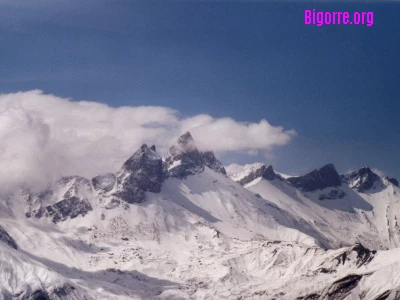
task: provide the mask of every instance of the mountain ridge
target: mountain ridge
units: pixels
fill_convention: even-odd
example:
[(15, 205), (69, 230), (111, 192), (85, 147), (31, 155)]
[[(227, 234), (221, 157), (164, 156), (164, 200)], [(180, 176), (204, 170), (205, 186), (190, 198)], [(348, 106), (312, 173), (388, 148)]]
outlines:
[(400, 190), (390, 178), (376, 177), (367, 170), (340, 176), (331, 163), (302, 176), (285, 178), (271, 167), (258, 163), (241, 175), (228, 177), (224, 168), (211, 151), (203, 152), (198, 150), (190, 133), (184, 133), (162, 158), (154, 148), (143, 144), (122, 166), (118, 172), (99, 175), (89, 179), (78, 176), (63, 177), (39, 194), (21, 190), (0, 200), (0, 294), (5, 299), (67, 299), (261, 299), (359, 299), (376, 299), (389, 295), (394, 297), (400, 288), (400, 281), (396, 275), (396, 267), (399, 262), (400, 231), (397, 223), (400, 199)]

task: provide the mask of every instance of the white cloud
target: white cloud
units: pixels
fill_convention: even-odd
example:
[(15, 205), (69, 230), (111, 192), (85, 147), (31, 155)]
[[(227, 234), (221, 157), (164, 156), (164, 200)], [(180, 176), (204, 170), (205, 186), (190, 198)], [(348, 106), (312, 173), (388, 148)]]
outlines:
[(381, 177), (386, 177), (387, 175), (387, 173), (386, 172), (376, 168), (372, 168), (371, 170), (376, 174)]
[(259, 168), (260, 166), (264, 164), (264, 163), (259, 162), (255, 162), (250, 164), (241, 165), (234, 163), (231, 164), (227, 166), (225, 166), (225, 170), (226, 170), (228, 176), (234, 175), (235, 174), (240, 173), (246, 170), (250, 170), (255, 168)]
[(224, 167), (228, 176), (239, 173), (245, 170), (245, 165), (241, 165), (234, 163)]
[(181, 125), (183, 130), (190, 130), (193, 135), (199, 142), (200, 147), (212, 149), (217, 152), (232, 151), (247, 151), (248, 154), (253, 155), (257, 154), (257, 150), (269, 150), (272, 146), (283, 145), (288, 143), (297, 133), (293, 130), (289, 130), (285, 131), (282, 127), (278, 127), (272, 126), (264, 119), (257, 123), (250, 123), (238, 122), (230, 118), (225, 118), (215, 119), (208, 115), (199, 115), (194, 117), (183, 120)]
[(200, 115), (182, 119), (178, 111), (164, 107), (147, 106), (114, 108), (95, 102), (81, 101), (77, 102), (46, 94), (37, 90), (31, 91), (0, 95), (0, 192), (25, 183), (36, 185), (44, 184), (62, 175), (73, 175), (78, 174), (89, 178), (98, 174), (118, 170), (125, 160), (137, 150), (142, 143), (155, 144), (159, 153), (164, 154), (168, 146), (182, 133), (189, 130), (201, 148), (214, 150), (220, 153), (228, 151), (245, 151), (251, 153), (258, 151), (268, 151), (271, 147), (287, 144), (295, 134), (293, 130), (286, 131), (281, 127), (271, 126), (265, 119), (257, 123), (242, 123), (229, 118), (216, 119), (208, 115)]

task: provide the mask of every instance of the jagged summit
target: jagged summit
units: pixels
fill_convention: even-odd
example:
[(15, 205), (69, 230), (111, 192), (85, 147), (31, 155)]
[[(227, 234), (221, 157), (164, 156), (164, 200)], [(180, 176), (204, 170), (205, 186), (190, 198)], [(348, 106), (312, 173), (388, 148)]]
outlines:
[(139, 203), (145, 200), (144, 191), (159, 193), (161, 188), (163, 174), (162, 173), (162, 159), (155, 151), (155, 147), (148, 148), (147, 144), (143, 144), (124, 164), (122, 167), (122, 171), (117, 175), (117, 190), (114, 195), (129, 203)]
[(138, 150), (123, 164), (122, 169), (127, 170), (133, 171), (139, 169), (147, 167), (147, 164), (151, 161), (156, 161), (162, 158), (156, 153), (154, 144), (153, 146), (149, 148), (146, 144), (142, 144), (142, 145), (139, 150)]
[(335, 168), (333, 164), (328, 164), (318, 169), (316, 169), (305, 175), (301, 176), (288, 178), (287, 181), (291, 183), (293, 186), (302, 190), (305, 192), (309, 192), (326, 188), (331, 187), (336, 187), (341, 185), (341, 178)]
[(197, 149), (193, 138), (190, 132), (187, 132), (183, 134), (178, 138), (177, 142), (181, 148), (185, 150), (186, 151), (194, 150)]
[(165, 165), (164, 170), (169, 176), (174, 177), (183, 178), (187, 176), (202, 172), (204, 169), (204, 163), (201, 155), (197, 148), (191, 135), (188, 131), (181, 136), (179, 138), (176, 144), (170, 147), (168, 152), (164, 158)]
[(200, 152), (197, 147), (193, 138), (189, 131), (178, 137), (178, 140), (176, 144), (170, 147), (169, 151), (164, 157), (164, 171), (167, 176), (179, 178), (184, 178), (189, 175), (197, 174), (202, 172), (206, 166), (220, 173), (226, 174), (225, 168), (223, 166), (216, 158), (212, 151)]
[(388, 177), (381, 177), (370, 169), (369, 167), (363, 167), (358, 170), (350, 172), (346, 174), (342, 175), (343, 181), (347, 183), (351, 187), (359, 192), (363, 193), (370, 190), (375, 188), (386, 181), (386, 184), (390, 183), (398, 187), (399, 185), (397, 179)]
[(385, 179), (394, 185), (398, 187), (399, 187), (399, 183), (397, 179), (395, 178), (391, 178), (387, 176), (383, 179)]
[(370, 190), (376, 182), (381, 181), (381, 178), (368, 167), (364, 167), (360, 169), (341, 176), (346, 183), (348, 183), (350, 187), (358, 191), (359, 192), (364, 192)]
[(235, 174), (231, 176), (231, 179), (237, 182), (242, 185), (245, 185), (255, 180), (256, 179), (261, 177), (268, 180), (273, 180), (276, 178), (282, 179), (281, 175), (276, 174), (271, 164), (268, 168), (265, 164), (259, 163), (255, 163), (242, 172)]
[(223, 165), (215, 156), (214, 152), (212, 151), (206, 151), (201, 153), (203, 159), (206, 166), (215, 171), (222, 174), (226, 175), (226, 171)]

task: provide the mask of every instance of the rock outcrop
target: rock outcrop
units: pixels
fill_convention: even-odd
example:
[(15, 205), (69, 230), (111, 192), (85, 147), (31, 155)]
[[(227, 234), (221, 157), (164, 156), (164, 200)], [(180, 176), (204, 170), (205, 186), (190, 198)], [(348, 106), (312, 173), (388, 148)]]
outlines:
[(398, 187), (399, 187), (399, 183), (397, 179), (388, 177), (385, 177), (385, 179), (394, 185)]
[(206, 152), (201, 152), (201, 155), (206, 166), (211, 169), (219, 173), (226, 175), (226, 171), (224, 167), (220, 161), (216, 158), (213, 151), (204, 151)]
[(114, 196), (128, 203), (142, 203), (145, 199), (145, 192), (147, 191), (157, 193), (161, 191), (162, 177), (162, 159), (155, 151), (155, 147), (148, 148), (146, 144), (143, 144), (140, 149), (133, 154), (124, 164), (121, 171), (116, 178), (117, 184), (117, 188)]
[(223, 166), (216, 158), (212, 151), (200, 152), (195, 143), (192, 136), (189, 132), (187, 132), (178, 138), (177, 143), (170, 148), (167, 154), (163, 159), (164, 163), (163, 169), (166, 177), (185, 178), (190, 175), (198, 174), (204, 171), (206, 166), (215, 171), (223, 174), (227, 174)]
[(15, 241), (1, 225), (0, 226), (0, 242), (2, 242), (15, 249), (17, 249), (17, 245)]
[(85, 216), (88, 212), (92, 211), (92, 207), (89, 201), (82, 197), (71, 196), (64, 199), (52, 205), (46, 206), (45, 211), (45, 216), (51, 217), (53, 222), (56, 223), (60, 221), (64, 221), (68, 218), (74, 219), (79, 216)]
[(52, 218), (52, 221), (56, 223), (60, 221), (64, 221), (68, 218), (75, 218), (79, 216), (84, 216), (93, 209), (88, 198), (92, 194), (93, 190), (90, 180), (79, 176), (70, 176), (66, 177), (63, 177), (54, 184), (44, 191), (36, 194), (28, 194), (26, 211), (25, 215), (29, 218), (32, 217), (40, 218), (44, 216)]
[(282, 180), (282, 177), (280, 175), (276, 174), (272, 166), (271, 165), (267, 167), (265, 164), (255, 163), (257, 164), (254, 164), (250, 167), (242, 172), (231, 176), (232, 179), (242, 185), (245, 185), (251, 182), (256, 179), (261, 177), (267, 180), (271, 180), (278, 179)]
[(382, 180), (381, 179), (377, 174), (376, 174), (368, 167), (364, 167), (360, 169), (344, 175), (342, 175), (343, 180), (347, 183), (348, 183), (350, 187), (358, 191), (359, 192), (363, 193), (373, 188), (374, 184)]
[(337, 172), (333, 164), (328, 164), (317, 170), (316, 169), (307, 174), (303, 176), (295, 177), (291, 177), (286, 180), (291, 183), (294, 187), (298, 188), (305, 192), (309, 192), (317, 190), (321, 190), (330, 187), (336, 187), (341, 185), (341, 177)]

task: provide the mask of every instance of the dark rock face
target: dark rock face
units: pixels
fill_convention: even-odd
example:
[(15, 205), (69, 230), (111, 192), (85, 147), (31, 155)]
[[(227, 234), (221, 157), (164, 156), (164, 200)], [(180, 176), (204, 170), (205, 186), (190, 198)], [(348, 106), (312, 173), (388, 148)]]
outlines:
[(272, 165), (268, 166), (262, 173), (262, 177), (265, 179), (270, 180), (275, 180), (273, 179), (277, 178), (277, 174), (275, 173), (273, 168)]
[(281, 177), (275, 173), (274, 169), (271, 165), (267, 167), (266, 165), (262, 164), (256, 168), (252, 169), (247, 175), (237, 181), (239, 184), (244, 185), (251, 182), (256, 179), (261, 177), (270, 181), (276, 179), (276, 178), (281, 179)]
[[(35, 195), (29, 195), (27, 202), (28, 205), (25, 214), (28, 218), (33, 216), (40, 218), (44, 216), (51, 217), (53, 222), (55, 223), (66, 220), (68, 217), (75, 218), (80, 215), (84, 216), (93, 209), (88, 199), (84, 196), (93, 192), (91, 184), (89, 180), (85, 178), (77, 176), (62, 177), (55, 185), (42, 192)], [(56, 191), (60, 189), (67, 191), (60, 198), (56, 198), (57, 193)], [(49, 205), (48, 203), (55, 203)]]
[(145, 191), (157, 193), (161, 192), (162, 176), (162, 158), (154, 151), (155, 147), (149, 148), (144, 143), (137, 152), (124, 163), (122, 170), (117, 177), (117, 192), (113, 195), (124, 201), (130, 203), (139, 203), (145, 201)]
[(50, 292), (50, 296), (52, 296), (52, 300), (54, 298), (59, 299), (57, 298), (63, 299), (74, 293), (76, 289), (75, 287), (71, 285), (66, 283), (63, 286), (55, 288), (54, 290)]
[(324, 189), (330, 187), (336, 187), (341, 185), (341, 180), (340, 176), (337, 172), (333, 164), (328, 164), (317, 170), (313, 170), (313, 171), (303, 176), (295, 177), (288, 178), (287, 181), (291, 183), (295, 187), (300, 189), (305, 192), (309, 192)]
[(342, 300), (346, 298), (354, 288), (356, 288), (363, 276), (356, 274), (351, 274), (339, 279), (334, 282), (329, 286), (323, 290), (321, 294), (317, 293), (313, 293), (308, 295), (296, 298), (296, 300), (314, 300), (321, 299), (338, 300)]
[(186, 131), (178, 140), (177, 144), (172, 146), (169, 150), (167, 154), (164, 158), (164, 170), (167, 175), (172, 177), (183, 178), (187, 177), (188, 175), (192, 175), (200, 173), (204, 170), (205, 165), (202, 157), (196, 146), (192, 137), (190, 133)]
[(368, 264), (375, 256), (376, 252), (377, 251), (373, 250), (372, 251), (364, 247), (362, 244), (358, 243), (359, 244), (355, 244), (352, 248), (352, 251), (355, 251), (357, 254), (357, 266), (360, 267), (363, 265)]
[(27, 298), (24, 299), (31, 300), (50, 300), (49, 296), (48, 296), (47, 292), (46, 292), (42, 290), (36, 290)]
[(331, 190), (329, 193), (325, 194), (320, 194), (319, 199), (320, 200), (328, 200), (341, 199), (345, 196), (345, 192), (344, 192), (340, 190)]
[(321, 299), (343, 300), (344, 299), (350, 294), (351, 290), (353, 290), (359, 283), (363, 276), (361, 275), (354, 274), (350, 274), (334, 282), (325, 292), (321, 297)]
[(214, 154), (215, 153), (211, 151), (207, 151), (205, 152), (201, 152), (201, 155), (203, 159), (206, 166), (211, 169), (219, 173), (226, 175), (226, 171), (224, 167), (221, 162), (217, 160)]
[(45, 215), (48, 217), (52, 217), (52, 222), (56, 223), (60, 221), (65, 221), (69, 216), (72, 220), (80, 215), (84, 216), (90, 211), (92, 211), (92, 207), (87, 199), (82, 198), (80, 197), (72, 196), (62, 200), (58, 202), (53, 205), (50, 205), (45, 208)]
[[(145, 191), (156, 192), (156, 193), (160, 192), (161, 188), (162, 170), (162, 161), (160, 156), (151, 148), (148, 148), (146, 144), (143, 144), (139, 150), (130, 158), (125, 162), (122, 168), (124, 171), (129, 172), (131, 177), (139, 187)], [(155, 149), (154, 145), (153, 149)]]
[(349, 184), (350, 187), (362, 193), (371, 189), (375, 183), (381, 180), (381, 178), (376, 174), (368, 167), (365, 167), (353, 172), (352, 172), (348, 174), (342, 175), (343, 181), (344, 181)]
[(393, 299), (397, 300), (400, 299), (400, 291), (396, 290), (387, 290), (375, 298), (374, 300), (380, 300)]
[(226, 174), (225, 168), (223, 166), (216, 158), (213, 152), (209, 151), (205, 152), (200, 152), (197, 148), (193, 139), (190, 133), (187, 132), (178, 138), (177, 144), (172, 146), (164, 158), (164, 164), (163, 169), (166, 176), (178, 178), (185, 178), (190, 175), (198, 174), (204, 171), (205, 166), (210, 168), (219, 173)]
[(345, 264), (347, 259), (351, 254), (352, 252), (356, 252), (357, 254), (356, 262), (355, 262), (358, 268), (364, 265), (369, 263), (375, 257), (376, 251), (372, 251), (366, 248), (361, 244), (357, 243), (349, 249), (345, 251), (340, 255), (335, 258), (337, 260), (338, 264), (338, 265), (343, 264)]
[(398, 183), (397, 179), (393, 178), (385, 177), (386, 181), (387, 180), (394, 185), (398, 187), (399, 187), (399, 181)]
[(65, 221), (69, 217), (72, 219), (80, 216), (84, 216), (91, 211), (92, 211), (92, 207), (88, 199), (81, 195), (90, 194), (93, 192), (91, 184), (89, 180), (85, 178), (77, 176), (71, 176), (69, 177), (64, 177), (56, 183), (61, 188), (67, 187), (68, 188), (64, 195), (62, 196), (62, 200), (55, 203), (55, 204), (46, 206), (44, 212), (45, 210), (45, 216), (51, 217), (53, 222), (56, 223), (60, 221)]
[(17, 245), (15, 241), (1, 225), (0, 226), (0, 242), (2, 242), (13, 248), (17, 250)]

